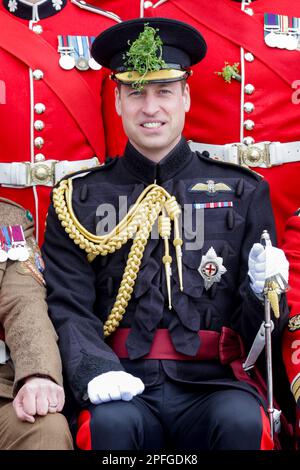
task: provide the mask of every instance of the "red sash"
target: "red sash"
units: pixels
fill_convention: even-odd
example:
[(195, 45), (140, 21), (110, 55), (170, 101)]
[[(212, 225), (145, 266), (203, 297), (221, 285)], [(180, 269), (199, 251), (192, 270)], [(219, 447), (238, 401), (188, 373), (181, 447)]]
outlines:
[[(243, 346), (238, 334), (234, 332), (229, 328), (223, 327), (221, 333), (215, 331), (205, 330), (197, 331), (201, 341), (199, 349), (195, 356), (188, 356), (175, 350), (168, 329), (157, 329), (154, 336), (150, 351), (141, 359), (152, 359), (185, 361), (218, 360), (223, 364), (227, 364), (236, 359), (244, 356)], [(120, 359), (128, 358), (128, 352), (126, 346), (126, 341), (130, 332), (130, 328), (119, 328), (108, 338), (108, 343)]]

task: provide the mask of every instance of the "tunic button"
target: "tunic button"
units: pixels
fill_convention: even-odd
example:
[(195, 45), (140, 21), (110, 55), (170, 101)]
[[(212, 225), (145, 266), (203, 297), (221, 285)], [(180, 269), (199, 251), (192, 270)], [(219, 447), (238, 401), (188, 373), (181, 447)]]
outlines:
[(255, 90), (255, 89), (254, 85), (250, 84), (246, 84), (244, 88), (246, 94), (251, 95)]
[(42, 103), (37, 103), (34, 105), (34, 109), (37, 114), (41, 114), (45, 112), (46, 108), (46, 106)]
[(243, 143), (248, 146), (251, 145), (253, 145), (255, 141), (252, 137), (248, 136), (243, 139)]
[(44, 139), (41, 137), (37, 137), (34, 139), (34, 143), (35, 147), (41, 149), (43, 147), (44, 143)]
[(252, 130), (253, 130), (253, 129), (255, 125), (254, 121), (249, 119), (249, 120), (244, 121), (244, 125), (245, 129), (249, 131)]
[(245, 102), (244, 105), (244, 109), (246, 113), (249, 113), (253, 112), (254, 108), (254, 104), (250, 102)]
[(254, 14), (254, 12), (252, 8), (245, 8), (244, 12), (250, 16), (253, 16)]
[(34, 126), (35, 130), (40, 131), (44, 129), (45, 125), (43, 121), (41, 120), (37, 120), (34, 122)]
[(39, 154), (36, 154), (34, 158), (35, 160), (35, 162), (41, 162), (45, 160), (45, 156), (41, 153), (37, 153)]
[(33, 78), (36, 80), (41, 80), (43, 78), (44, 74), (40, 69), (37, 69), (33, 71)]
[(41, 25), (37, 24), (35, 24), (34, 26), (33, 24), (32, 31), (36, 34), (41, 34), (43, 31), (43, 27)]
[(144, 3), (144, 8), (147, 9), (153, 6), (153, 2), (146, 0)]
[(248, 52), (244, 55), (246, 61), (248, 62), (252, 62), (254, 61), (254, 57), (252, 53)]

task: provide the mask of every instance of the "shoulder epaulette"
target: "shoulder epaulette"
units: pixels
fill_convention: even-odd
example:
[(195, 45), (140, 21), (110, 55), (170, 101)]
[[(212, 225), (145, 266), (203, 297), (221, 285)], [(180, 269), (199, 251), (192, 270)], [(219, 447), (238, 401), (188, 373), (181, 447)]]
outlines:
[(83, 0), (71, 0), (71, 3), (84, 10), (97, 14), (104, 16), (113, 20), (117, 22), (117, 23), (121, 23), (122, 21), (120, 17), (114, 13), (95, 6), (88, 3)]
[(219, 165), (229, 168), (231, 168), (246, 174), (253, 177), (258, 181), (260, 181), (264, 177), (258, 173), (250, 168), (233, 163), (225, 162), (224, 161), (212, 158), (202, 155), (202, 153), (198, 151), (195, 151), (195, 152), (199, 158), (206, 161), (206, 162), (210, 162)]
[(72, 173), (70, 173), (66, 175), (57, 182), (54, 186), (54, 188), (59, 186), (58, 185), (64, 180), (71, 179), (74, 179), (78, 177), (83, 177), (87, 175), (89, 175), (96, 172), (103, 171), (115, 165), (118, 160), (118, 156), (113, 158), (109, 157), (105, 159), (105, 163), (101, 164), (90, 169), (82, 169)]

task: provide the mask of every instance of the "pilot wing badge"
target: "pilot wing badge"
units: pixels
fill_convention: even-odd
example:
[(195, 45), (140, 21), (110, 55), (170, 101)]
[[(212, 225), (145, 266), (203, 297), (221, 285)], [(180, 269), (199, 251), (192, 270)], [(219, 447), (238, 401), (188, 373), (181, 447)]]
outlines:
[(205, 192), (211, 195), (212, 195), (219, 192), (233, 192), (233, 189), (227, 184), (223, 182), (216, 182), (213, 180), (208, 179), (205, 183), (200, 182), (195, 184), (191, 187), (189, 189), (190, 192)]

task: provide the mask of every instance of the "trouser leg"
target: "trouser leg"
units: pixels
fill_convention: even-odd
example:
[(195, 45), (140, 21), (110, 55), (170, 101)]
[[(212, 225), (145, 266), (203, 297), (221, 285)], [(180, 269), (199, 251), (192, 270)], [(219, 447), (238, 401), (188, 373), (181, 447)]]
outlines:
[(13, 408), (11, 400), (1, 399), (0, 404), (0, 450), (73, 450), (73, 444), (67, 421), (63, 415), (59, 413), (51, 414), (44, 416), (36, 416), (34, 423), (23, 422), (18, 419)]
[(191, 391), (183, 392), (175, 387), (174, 400), (168, 399), (172, 409), (168, 421), (168, 428), (171, 433), (172, 440), (177, 448), (184, 449), (213, 450), (248, 450), (273, 449), (273, 443), (270, 437), (270, 427), (268, 418), (260, 402), (250, 392), (234, 389), (220, 390), (207, 393)]
[(159, 420), (151, 410), (142, 397), (136, 397), (131, 401), (127, 402), (122, 400), (105, 403), (96, 406), (91, 405), (79, 415), (76, 443), (80, 449), (89, 450), (129, 450), (156, 449), (163, 448), (164, 442), (163, 430)]

